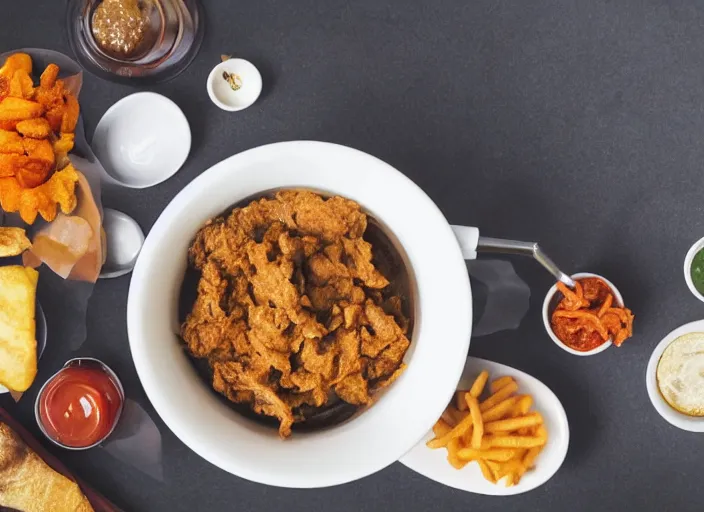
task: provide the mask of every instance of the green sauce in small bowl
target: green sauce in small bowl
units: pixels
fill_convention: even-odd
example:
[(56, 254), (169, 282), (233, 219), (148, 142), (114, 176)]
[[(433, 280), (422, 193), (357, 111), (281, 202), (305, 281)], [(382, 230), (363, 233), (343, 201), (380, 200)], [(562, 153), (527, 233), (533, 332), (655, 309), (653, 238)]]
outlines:
[(690, 273), (694, 286), (698, 292), (704, 295), (704, 248), (698, 251), (693, 258), (692, 263), (690, 269)]

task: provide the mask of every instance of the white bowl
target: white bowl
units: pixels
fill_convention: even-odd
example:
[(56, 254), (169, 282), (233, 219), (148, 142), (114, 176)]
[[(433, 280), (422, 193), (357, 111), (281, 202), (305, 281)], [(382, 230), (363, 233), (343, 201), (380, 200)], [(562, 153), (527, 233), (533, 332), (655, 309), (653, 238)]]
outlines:
[[(396, 461), (425, 436), (452, 397), (464, 366), (471, 333), (472, 312), (471, 291), (467, 271), (456, 237), (439, 210), (418, 186), (387, 164), (367, 154), (342, 146), (318, 142), (298, 141), (259, 147), (224, 160), (196, 178), (172, 200), (149, 232), (132, 275), (127, 308), (127, 325), (131, 351), (139, 378), (153, 406), (168, 427), (191, 449), (218, 467), (249, 480), (277, 486), (306, 488), (330, 486), (362, 478)], [(262, 426), (235, 412), (197, 375), (179, 340), (178, 298), (187, 262), (187, 250), (198, 229), (208, 220), (242, 200), (280, 188), (307, 188), (345, 196), (359, 203), (384, 226), (388, 227), (405, 253), (416, 293), (412, 344), (405, 358), (408, 368), (374, 405), (341, 425), (311, 433), (295, 432), (289, 440), (279, 440), (276, 429)]]
[[(612, 344), (610, 339), (604, 343), (593, 349), (588, 351), (579, 351), (572, 348), (563, 343), (555, 334), (551, 326), (550, 316), (556, 304), (552, 304), (558, 291), (555, 284), (549, 290), (544, 300), (542, 312), (543, 320), (545, 328), (551, 339), (562, 349), (574, 355), (583, 356), (589, 356), (597, 354), (609, 348)], [(600, 275), (586, 272), (582, 272), (571, 276), (573, 280), (592, 277), (601, 279), (609, 286), (619, 307), (624, 307), (624, 302), (621, 294), (612, 282)]]
[(702, 302), (704, 302), (704, 296), (695, 287), (691, 277), (691, 267), (694, 257), (700, 250), (704, 248), (704, 238), (702, 238), (693, 244), (687, 253), (684, 262), (684, 276), (688, 287), (693, 295)]
[(674, 330), (665, 337), (656, 347), (649, 360), (646, 372), (646, 385), (649, 397), (657, 412), (667, 421), (671, 424), (683, 430), (694, 432), (704, 432), (704, 417), (693, 417), (682, 413), (672, 408), (662, 396), (657, 385), (657, 368), (660, 358), (667, 347), (676, 339), (686, 334), (697, 332), (704, 332), (704, 319), (686, 324)]
[(425, 438), (399, 461), (407, 467), (439, 483), (468, 492), (489, 495), (514, 495), (529, 491), (547, 482), (560, 468), (567, 454), (569, 443), (569, 426), (565, 410), (556, 395), (544, 384), (535, 378), (521, 371), (505, 365), (473, 357), (469, 357), (457, 389), (468, 389), (478, 374), (483, 370), (488, 370), (491, 380), (503, 376), (512, 376), (519, 385), (518, 394), (531, 394), (534, 399), (533, 410), (540, 412), (544, 419), (548, 435), (548, 443), (536, 460), (536, 468), (525, 474), (517, 485), (507, 487), (501, 482), (494, 484), (484, 479), (477, 463), (471, 463), (458, 471), (448, 463), (446, 449), (430, 450), (425, 443), (434, 437), (431, 430)]
[[(243, 59), (229, 59), (216, 66), (209, 74), (206, 85), (210, 99), (220, 108), (227, 111), (239, 111), (247, 108), (256, 102), (262, 90), (262, 76), (252, 63)], [(242, 83), (241, 88), (235, 91), (223, 77), (223, 72), (234, 73), (240, 78)]]
[(164, 96), (150, 92), (139, 92), (123, 98), (109, 108), (98, 123), (91, 144), (92, 148), (107, 174), (107, 181), (112, 184), (117, 184), (131, 188), (144, 188), (153, 186), (166, 180), (178, 171), (185, 162), (190, 151), (191, 135), (189, 124), (184, 114), (174, 102)]

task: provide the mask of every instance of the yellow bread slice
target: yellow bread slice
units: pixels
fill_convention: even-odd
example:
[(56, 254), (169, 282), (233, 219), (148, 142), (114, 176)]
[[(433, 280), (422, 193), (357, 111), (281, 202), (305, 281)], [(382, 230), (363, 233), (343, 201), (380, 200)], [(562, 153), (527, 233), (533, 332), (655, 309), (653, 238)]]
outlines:
[(704, 416), (704, 333), (690, 333), (677, 338), (669, 344), (663, 353), (658, 363), (656, 374), (658, 387), (662, 396), (673, 409), (690, 416)]
[(11, 390), (21, 392), (26, 391), (34, 380), (37, 370), (35, 310), (36, 290), (38, 279), (38, 273), (33, 269), (20, 266), (5, 266), (0, 268), (0, 383)]
[(93, 508), (76, 483), (53, 470), (30, 448), (22, 440), (9, 426), (0, 421), (0, 508), (8, 507), (12, 510), (21, 510), (27, 512), (92, 512)]

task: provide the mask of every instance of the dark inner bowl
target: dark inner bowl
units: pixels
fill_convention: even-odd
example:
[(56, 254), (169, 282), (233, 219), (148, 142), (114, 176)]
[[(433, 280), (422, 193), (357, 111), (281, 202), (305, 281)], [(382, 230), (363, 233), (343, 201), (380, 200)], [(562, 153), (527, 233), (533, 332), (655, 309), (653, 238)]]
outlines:
[[(406, 259), (399, 243), (395, 241), (389, 230), (367, 212), (368, 226), (363, 238), (372, 245), (373, 257), (373, 264), (392, 283), (385, 289), (384, 294), (390, 296), (400, 296), (402, 303), (402, 313), (409, 321), (407, 336), (413, 342), (414, 290), (412, 284), (412, 276), (406, 264)], [(302, 406), (297, 412), (305, 419), (295, 423), (293, 427), (294, 431), (311, 431), (338, 425), (350, 418), (364, 408), (342, 401), (332, 392), (329, 402), (321, 407)], [(180, 324), (184, 323), (194, 304), (197, 296), (197, 287), (200, 276), (200, 272), (189, 265), (184, 276), (179, 296), (178, 315)], [(220, 400), (238, 413), (261, 424), (278, 429), (278, 419), (255, 413), (248, 404), (240, 404), (232, 402), (222, 395), (213, 390)], [(186, 351), (188, 357), (196, 371), (211, 388), (213, 374), (207, 360), (193, 357)], [(226, 210), (219, 216), (228, 215), (234, 208), (246, 206), (254, 200), (273, 196), (273, 191), (248, 198), (239, 202)], [(331, 195), (315, 191), (326, 198)]]

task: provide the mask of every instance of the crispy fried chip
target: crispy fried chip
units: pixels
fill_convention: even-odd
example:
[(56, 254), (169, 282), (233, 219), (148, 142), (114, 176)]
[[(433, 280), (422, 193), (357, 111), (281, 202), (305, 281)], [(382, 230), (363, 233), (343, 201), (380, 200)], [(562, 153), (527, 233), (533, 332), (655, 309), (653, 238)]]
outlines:
[(36, 118), (41, 116), (44, 112), (44, 108), (39, 103), (21, 98), (13, 97), (9, 96), (0, 101), (0, 121), (11, 123), (16, 123), (23, 120)]
[(27, 236), (24, 229), (13, 227), (0, 227), (0, 257), (6, 257), (17, 256), (32, 246)]
[(2, 67), (0, 67), (0, 77), (4, 77), (11, 80), (17, 70), (24, 70), (27, 74), (31, 75), (32, 71), (32, 61), (30, 56), (25, 53), (16, 53), (7, 57)]
[[(44, 118), (35, 118), (33, 119), (25, 120), (17, 123), (16, 129), (18, 133), (25, 137), (36, 139), (48, 139), (52, 132), (48, 121)], [(3, 145), (0, 142), (0, 151)]]
[(58, 204), (62, 213), (70, 214), (76, 206), (75, 186), (78, 179), (78, 174), (71, 164), (62, 170), (55, 172), (47, 181), (34, 188), (27, 189), (22, 187), (17, 177), (0, 177), (0, 205), (4, 211), (11, 213), (19, 211), (22, 221), (32, 225), (39, 213), (45, 220), (50, 222), (56, 217)]

